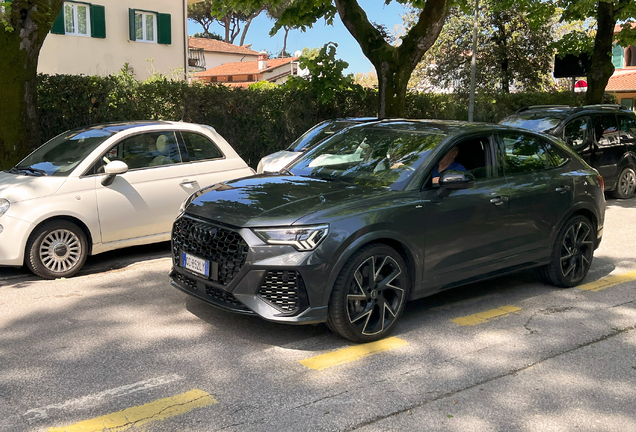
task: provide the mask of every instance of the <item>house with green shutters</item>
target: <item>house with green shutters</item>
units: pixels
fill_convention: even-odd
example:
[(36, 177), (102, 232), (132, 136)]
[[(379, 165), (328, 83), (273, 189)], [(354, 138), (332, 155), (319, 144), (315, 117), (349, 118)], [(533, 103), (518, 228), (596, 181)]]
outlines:
[(202, 0), (95, 0), (95, 3), (76, 1), (65, 2), (61, 11), (54, 23), (51, 32), (46, 38), (39, 57), (38, 72), (49, 74), (78, 74), (103, 76), (117, 72), (127, 63), (134, 72), (136, 78), (142, 80), (154, 73), (173, 75), (178, 72), (184, 79), (188, 66), (187, 5)]
[[(606, 87), (606, 92), (615, 94), (619, 103), (633, 110), (636, 109), (636, 46), (623, 47), (618, 45), (614, 45), (612, 51), (612, 60), (615, 70)], [(614, 34), (621, 31), (622, 25), (620, 24), (614, 28)]]

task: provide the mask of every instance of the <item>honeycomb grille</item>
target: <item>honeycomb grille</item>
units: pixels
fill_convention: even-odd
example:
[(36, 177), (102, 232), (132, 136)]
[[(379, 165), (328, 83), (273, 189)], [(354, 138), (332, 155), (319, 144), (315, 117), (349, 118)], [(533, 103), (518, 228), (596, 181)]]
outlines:
[[(212, 298), (212, 302), (217, 305), (223, 307), (234, 310), (238, 310), (248, 312), (252, 311), (234, 297), (232, 293), (211, 286), (206, 284), (205, 286), (207, 295)], [(187, 276), (177, 272), (174, 273), (174, 278), (183, 285), (193, 290), (197, 290), (197, 281)]]
[(176, 221), (173, 227), (172, 240), (173, 254), (175, 258), (175, 262), (180, 263), (180, 252), (186, 252), (201, 258), (218, 263), (218, 283), (227, 286), (237, 275), (245, 263), (248, 252), (248, 245), (239, 233), (216, 225), (184, 216)]
[(298, 287), (301, 277), (296, 271), (282, 270), (276, 271), (270, 270), (267, 273), (264, 281), (259, 291), (258, 295), (282, 311), (292, 313), (297, 311), (299, 307), (299, 296)]

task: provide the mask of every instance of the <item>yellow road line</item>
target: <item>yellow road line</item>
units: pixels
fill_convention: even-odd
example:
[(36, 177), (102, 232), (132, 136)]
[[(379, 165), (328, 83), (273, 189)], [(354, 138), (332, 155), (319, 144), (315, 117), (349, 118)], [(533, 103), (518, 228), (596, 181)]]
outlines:
[(592, 282), (579, 286), (580, 289), (585, 290), (597, 292), (604, 289), (629, 281), (636, 280), (636, 271), (632, 271), (627, 273), (611, 276)]
[(463, 317), (456, 318), (452, 320), (454, 322), (460, 325), (466, 326), (470, 326), (486, 322), (494, 318), (506, 315), (510, 313), (517, 312), (521, 310), (521, 308), (513, 306), (507, 305), (509, 306), (503, 306), (499, 308), (490, 310), (483, 312)]
[(378, 341), (340, 349), (336, 351), (320, 355), (300, 361), (300, 363), (310, 369), (321, 370), (338, 365), (351, 362), (356, 361), (368, 356), (385, 351), (401, 347), (408, 344), (405, 340), (394, 337), (389, 338)]
[(57, 428), (50, 428), (48, 432), (88, 432), (123, 431), (132, 427), (140, 426), (153, 421), (158, 421), (162, 420), (189, 412), (196, 408), (204, 407), (212, 404), (219, 403), (210, 395), (203, 391), (195, 389), (175, 396), (157, 400), (146, 404), (130, 408), (100, 417), (80, 422), (69, 426)]

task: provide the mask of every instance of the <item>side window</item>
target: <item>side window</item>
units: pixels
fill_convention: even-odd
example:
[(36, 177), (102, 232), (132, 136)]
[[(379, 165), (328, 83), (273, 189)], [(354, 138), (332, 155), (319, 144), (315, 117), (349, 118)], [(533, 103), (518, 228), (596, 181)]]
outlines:
[(95, 38), (106, 38), (105, 10), (104, 6), (81, 2), (64, 2), (62, 9), (53, 24), (51, 29), (51, 33), (55, 34), (92, 37)]
[(206, 137), (200, 134), (191, 132), (180, 132), (184, 140), (187, 151), (189, 155), (190, 161), (194, 161), (214, 159), (224, 158), (223, 154), (215, 144)]
[(549, 167), (548, 154), (543, 142), (539, 138), (523, 134), (511, 133), (502, 135), (505, 153), (505, 169), (504, 171), (506, 175), (512, 175), (525, 174), (547, 169)]
[(588, 140), (589, 130), (588, 126), (589, 124), (589, 117), (584, 117), (582, 118), (578, 118), (571, 121), (564, 127), (563, 138), (568, 145), (574, 149), (580, 149), (586, 145)]
[(614, 114), (603, 114), (596, 116), (594, 121), (595, 137), (599, 146), (611, 146), (619, 143), (618, 128), (616, 117)]
[(619, 116), (620, 132), (621, 140), (630, 143), (634, 143), (636, 140), (636, 117), (628, 116)]
[(171, 131), (165, 132), (155, 132), (136, 135), (125, 139), (116, 144), (104, 154), (104, 155), (89, 172), (96, 174), (104, 173), (104, 166), (110, 162), (117, 160), (121, 160), (127, 164), (130, 170), (175, 164), (181, 162), (175, 134)]
[(558, 167), (564, 164), (569, 158), (564, 152), (560, 150), (554, 145), (547, 143), (543, 143), (547, 151), (549, 165), (552, 167)]

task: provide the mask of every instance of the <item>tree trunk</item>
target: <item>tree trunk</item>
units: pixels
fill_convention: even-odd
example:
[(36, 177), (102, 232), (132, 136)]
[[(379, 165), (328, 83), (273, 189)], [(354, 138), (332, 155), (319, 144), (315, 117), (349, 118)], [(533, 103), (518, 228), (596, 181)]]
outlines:
[(0, 23), (0, 86), (0, 104), (2, 111), (0, 118), (0, 168), (5, 169), (12, 166), (41, 144), (37, 99), (37, 72), (38, 58), (43, 42), (49, 31), (53, 21), (63, 4), (63, 0), (42, 0), (36, 1), (16, 0), (11, 5), (8, 23), (14, 28), (10, 30)]
[(285, 32), (284, 37), (284, 42), (282, 50), (282, 56), (283, 56), (286, 54), (287, 40), (290, 27), (286, 26), (284, 28)]
[(442, 28), (450, 7), (451, 0), (426, 0), (419, 15), (417, 22), (404, 37), (400, 46), (391, 46), (384, 38), (382, 33), (369, 21), (365, 12), (359, 5), (356, 0), (335, 0), (338, 13), (345, 26), (352, 35), (356, 39), (365, 55), (375, 67), (378, 77), (379, 104), (378, 111), (378, 118), (395, 117), (404, 117), (407, 85), (411, 74), (425, 53), (435, 42)]
[(228, 43), (232, 43), (230, 41), (230, 33), (231, 19), (231, 15), (229, 12), (223, 19), (225, 32), (225, 36), (224, 41)]
[(586, 104), (598, 104), (602, 103), (607, 84), (615, 69), (612, 60), (613, 31), (617, 21), (614, 4), (605, 2), (598, 2), (597, 30), (591, 64), (587, 75), (588, 85), (586, 96)]
[(249, 15), (247, 19), (241, 37), (239, 46), (243, 46), (244, 44), (245, 38), (248, 30), (253, 19), (257, 17), (265, 8), (264, 6), (257, 11)]

